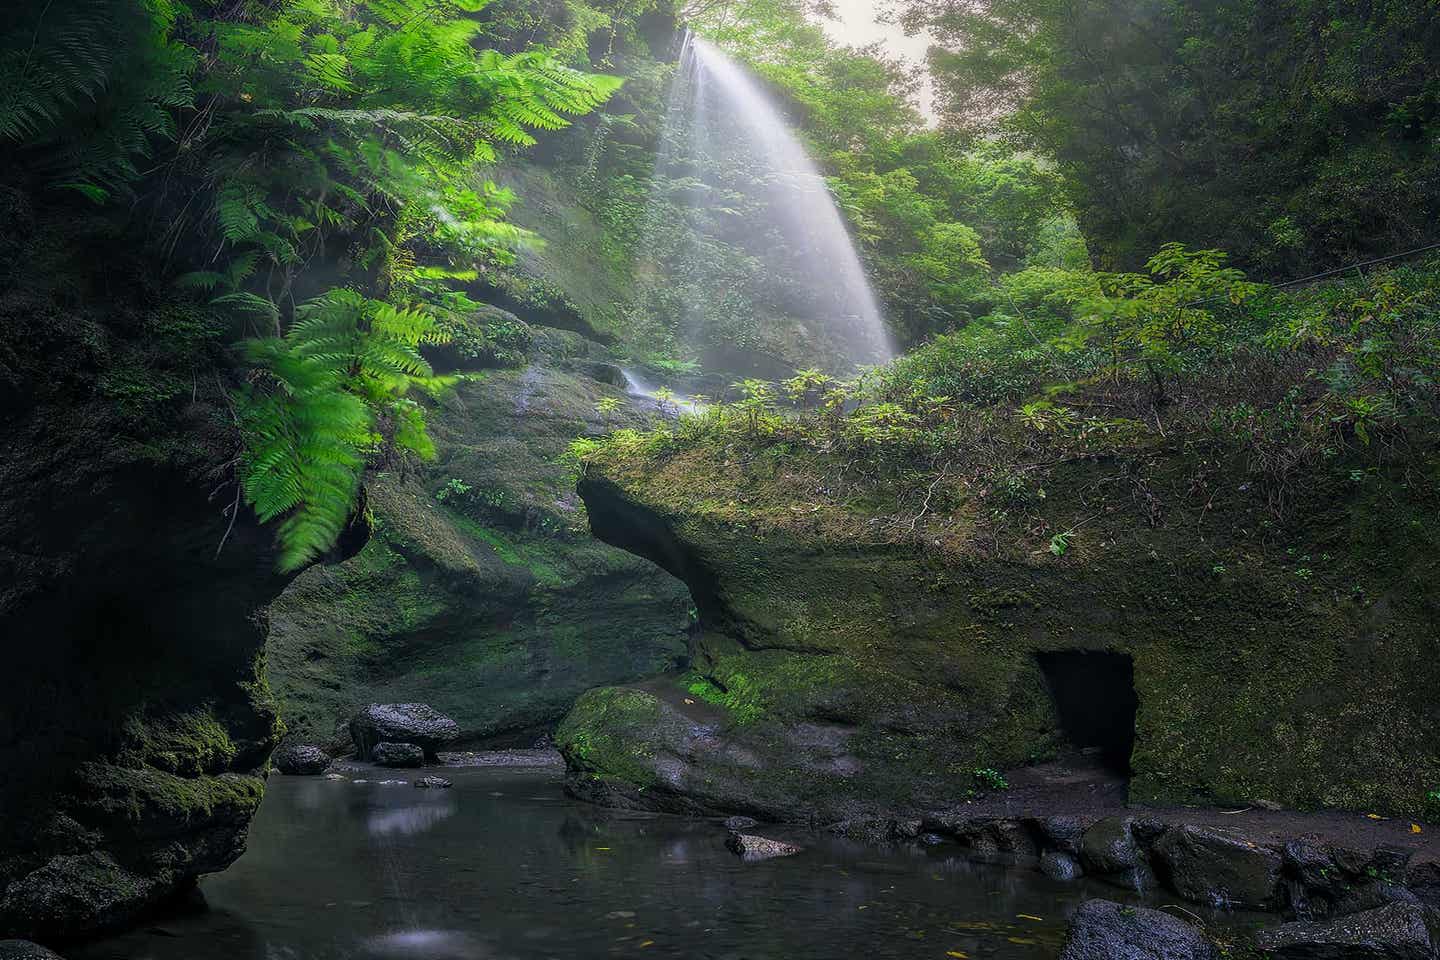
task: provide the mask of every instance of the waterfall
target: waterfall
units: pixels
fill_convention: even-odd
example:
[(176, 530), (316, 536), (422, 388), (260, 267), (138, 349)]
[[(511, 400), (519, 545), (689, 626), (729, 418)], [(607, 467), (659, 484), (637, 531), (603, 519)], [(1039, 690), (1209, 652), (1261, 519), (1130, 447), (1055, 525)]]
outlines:
[(890, 359), (894, 350), (856, 248), (826, 181), (779, 110), (754, 76), (707, 40), (688, 34), (674, 83), (656, 170), (656, 194), (649, 239), (654, 312), (678, 318), (679, 345), (713, 354), (727, 350), (778, 365), (826, 367), (836, 371)]

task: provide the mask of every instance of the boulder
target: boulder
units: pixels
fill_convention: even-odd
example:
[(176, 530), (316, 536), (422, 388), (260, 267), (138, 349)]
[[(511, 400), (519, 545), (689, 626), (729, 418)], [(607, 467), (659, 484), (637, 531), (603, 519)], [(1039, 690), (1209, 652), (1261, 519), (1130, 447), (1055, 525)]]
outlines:
[(1433, 913), (1415, 904), (1395, 903), (1381, 908), (1325, 922), (1295, 922), (1262, 931), (1256, 938), (1256, 946), (1263, 956), (1277, 960), (1435, 960), (1440, 939)]
[(1112, 817), (1098, 821), (1085, 830), (1080, 840), (1080, 858), (1088, 872), (1101, 876), (1131, 872), (1145, 862), (1131, 832), (1131, 822), (1127, 819)]
[(793, 855), (801, 852), (802, 848), (795, 845), (750, 834), (733, 833), (727, 838), (726, 847), (746, 861), (758, 861)]
[(1062, 851), (1052, 850), (1044, 853), (1040, 860), (1040, 869), (1043, 874), (1053, 880), (1062, 881), (1072, 881), (1083, 875), (1083, 868), (1077, 859), (1070, 854)]
[(410, 743), (402, 743), (380, 742), (374, 746), (371, 755), (376, 765), (398, 768), (417, 768), (423, 765), (425, 758), (422, 748), (418, 745)]
[(1219, 951), (1199, 930), (1172, 915), (1156, 910), (1127, 906), (1104, 900), (1090, 900), (1081, 905), (1073, 916), (1059, 960), (1219, 960)]
[(283, 746), (272, 757), (272, 765), (282, 773), (288, 775), (316, 775), (324, 772), (331, 762), (331, 757), (317, 746), (299, 744)]
[(1273, 907), (1278, 900), (1282, 858), (1280, 852), (1228, 830), (1190, 825), (1167, 830), (1156, 845), (1155, 852), (1171, 889), (1192, 902), (1263, 910)]
[(428, 776), (419, 778), (414, 781), (415, 788), (430, 789), (447, 789), (453, 786), (452, 781), (438, 776)]
[(437, 761), (437, 751), (457, 739), (461, 733), (455, 721), (426, 704), (418, 703), (371, 704), (350, 722), (350, 731), (360, 760), (374, 759), (373, 752), (381, 742), (413, 744), (422, 749), (424, 760)]
[(12, 940), (0, 940), (0, 960), (64, 960), (61, 956), (47, 948), (29, 941)]
[(738, 815), (727, 818), (724, 822), (724, 827), (729, 831), (733, 833), (738, 833), (754, 827), (758, 825), (758, 821), (751, 817)]

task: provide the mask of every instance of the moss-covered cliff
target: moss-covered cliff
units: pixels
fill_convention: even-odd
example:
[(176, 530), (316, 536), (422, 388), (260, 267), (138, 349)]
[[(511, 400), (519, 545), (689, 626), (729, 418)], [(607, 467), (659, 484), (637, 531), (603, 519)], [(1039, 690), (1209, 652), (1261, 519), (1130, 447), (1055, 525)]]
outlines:
[[(611, 444), (593, 457), (580, 487), (599, 537), (656, 560), (690, 584), (704, 627), (693, 647), (695, 674), (642, 688), (600, 690), (583, 697), (559, 733), (579, 791), (614, 802), (837, 819), (865, 812), (936, 810), (974, 789), (976, 769), (1014, 767), (1053, 756), (1068, 742), (1061, 705), (1092, 679), (1068, 678), (1049, 653), (1109, 651), (1134, 672), (1132, 800), (1181, 803), (1275, 803), (1421, 815), (1425, 793), (1440, 784), (1436, 575), (1436, 463), (1430, 453), (1399, 466), (1316, 469), (1279, 512), (1236, 459), (1205, 459), (1184, 439), (1152, 432), (1128, 441), (1057, 450), (1015, 443), (989, 436), (964, 465), (890, 473), (888, 482), (854, 482), (868, 468), (865, 453), (817, 452), (799, 444), (745, 440)], [(1118, 692), (1094, 685), (1089, 706), (1103, 713)]]
[[(293, 740), (348, 747), (347, 722), (360, 706), (372, 702), (427, 702), (455, 719), (471, 742), (550, 725), (588, 688), (668, 671), (684, 659), (689, 600), (683, 585), (649, 562), (591, 539), (573, 484), (573, 467), (561, 462), (571, 438), (603, 428), (595, 401), (623, 392), (597, 378), (608, 375), (601, 347), (579, 337), (541, 329), (538, 346), (523, 368), (484, 371), (437, 405), (430, 419), (439, 457), (411, 474), (386, 473), (371, 478), (368, 501), (376, 532), (369, 543), (352, 561), (303, 573), (271, 608), (270, 671)], [(620, 411), (609, 419), (639, 424), (641, 413)]]

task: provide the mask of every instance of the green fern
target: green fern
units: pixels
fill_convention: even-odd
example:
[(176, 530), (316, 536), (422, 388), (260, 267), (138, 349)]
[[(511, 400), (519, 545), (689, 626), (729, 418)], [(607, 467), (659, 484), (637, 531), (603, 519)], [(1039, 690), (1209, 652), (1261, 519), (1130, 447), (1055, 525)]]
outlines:
[(176, 9), (160, 0), (136, 3), (125, 0), (54, 0), (45, 4), (21, 4), (19, 10), (7, 10), (10, 30), (0, 35), (0, 140), (24, 146), (23, 160), (53, 186), (76, 191), (97, 203), (129, 190), (142, 174), (137, 162), (151, 155), (155, 143), (174, 137), (174, 112), (193, 103), (191, 76), (197, 59), (195, 51), (171, 37)]
[(435, 456), (422, 409), (405, 395), (415, 386), (430, 388), (438, 380), (418, 350), (422, 345), (446, 340), (431, 312), (375, 301), (342, 287), (301, 305), (285, 337), (250, 340), (246, 356), (260, 374), (241, 397), (242, 424), (246, 441), (242, 481), (246, 500), (264, 523), (279, 519), (280, 565), (283, 570), (295, 570), (330, 548), (348, 521), (367, 459), (381, 449), (383, 434), (377, 421), (385, 418), (394, 444), (426, 458)]

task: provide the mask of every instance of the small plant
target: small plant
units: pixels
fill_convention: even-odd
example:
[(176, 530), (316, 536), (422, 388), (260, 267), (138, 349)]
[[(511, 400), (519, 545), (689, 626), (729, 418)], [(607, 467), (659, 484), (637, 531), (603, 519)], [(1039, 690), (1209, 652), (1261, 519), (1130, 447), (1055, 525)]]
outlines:
[(1440, 822), (1440, 788), (1427, 793), (1425, 798), (1424, 815), (1427, 820), (1434, 822)]
[(999, 791), (1009, 789), (1009, 782), (1002, 773), (993, 768), (986, 767), (973, 770), (973, 778), (979, 787), (986, 790)]
[(595, 412), (605, 420), (608, 425), (611, 421), (612, 416), (629, 402), (622, 398), (613, 396), (607, 396), (599, 399), (594, 405)]
[(435, 495), (436, 500), (443, 504), (453, 500), (463, 499), (471, 492), (472, 486), (457, 478), (450, 478)]
[(1069, 551), (1072, 533), (1057, 533), (1050, 539), (1049, 550), (1055, 557), (1062, 557)]

